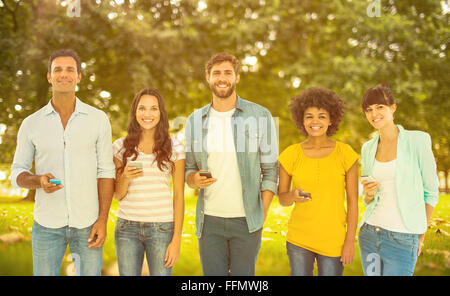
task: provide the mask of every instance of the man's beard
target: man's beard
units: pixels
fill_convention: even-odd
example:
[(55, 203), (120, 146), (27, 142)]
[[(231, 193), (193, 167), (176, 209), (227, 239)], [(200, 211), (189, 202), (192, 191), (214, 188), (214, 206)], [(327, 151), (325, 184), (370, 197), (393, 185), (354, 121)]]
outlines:
[(235, 90), (236, 86), (236, 84), (231, 84), (231, 85), (228, 90), (229, 91), (224, 92), (223, 90), (217, 89), (219, 88), (213, 85), (210, 85), (210, 88), (213, 92), (216, 97), (223, 99), (227, 98), (231, 96)]

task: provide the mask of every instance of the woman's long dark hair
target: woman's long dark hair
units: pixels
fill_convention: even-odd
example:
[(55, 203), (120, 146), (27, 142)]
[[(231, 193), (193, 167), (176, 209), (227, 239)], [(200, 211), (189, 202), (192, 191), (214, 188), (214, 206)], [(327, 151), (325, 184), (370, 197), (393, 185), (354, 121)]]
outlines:
[(154, 138), (155, 143), (153, 152), (155, 155), (155, 160), (157, 161), (157, 165), (160, 170), (166, 169), (172, 172), (174, 168), (174, 163), (171, 159), (172, 153), (172, 143), (169, 134), (169, 125), (168, 116), (163, 97), (157, 89), (147, 88), (140, 91), (135, 97), (132, 103), (129, 116), (129, 121), (127, 131), (127, 135), (124, 140), (123, 146), (125, 150), (122, 157), (123, 166), (119, 170), (120, 174), (126, 166), (128, 157), (133, 156), (132, 160), (136, 160), (138, 154), (137, 147), (141, 138), (141, 127), (137, 121), (136, 116), (136, 112), (140, 99), (144, 95), (150, 95), (157, 98), (160, 112), (160, 120), (156, 127)]

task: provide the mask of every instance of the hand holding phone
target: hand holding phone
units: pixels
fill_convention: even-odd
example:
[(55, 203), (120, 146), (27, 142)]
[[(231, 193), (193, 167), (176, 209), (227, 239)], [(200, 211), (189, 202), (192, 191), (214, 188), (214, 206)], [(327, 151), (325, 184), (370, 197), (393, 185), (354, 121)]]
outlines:
[(193, 179), (194, 186), (202, 189), (208, 187), (212, 184), (218, 180), (214, 178), (213, 178), (211, 173), (206, 171), (205, 171), (202, 170), (195, 173)]
[(62, 184), (61, 180), (56, 178), (50, 173), (47, 174), (39, 176), (40, 185), (43, 190), (47, 193), (52, 193), (64, 187)]
[(123, 176), (129, 180), (130, 180), (143, 176), (144, 172), (143, 171), (143, 163), (139, 161), (129, 161), (126, 166), (123, 172)]
[(370, 196), (374, 196), (375, 191), (379, 188), (380, 184), (381, 183), (377, 182), (375, 178), (371, 176), (361, 176), (361, 179), (363, 187), (363, 191)]
[(293, 199), (295, 202), (299, 202), (302, 203), (307, 202), (312, 200), (312, 197), (310, 193), (304, 191), (300, 188), (297, 188), (293, 190), (294, 195)]

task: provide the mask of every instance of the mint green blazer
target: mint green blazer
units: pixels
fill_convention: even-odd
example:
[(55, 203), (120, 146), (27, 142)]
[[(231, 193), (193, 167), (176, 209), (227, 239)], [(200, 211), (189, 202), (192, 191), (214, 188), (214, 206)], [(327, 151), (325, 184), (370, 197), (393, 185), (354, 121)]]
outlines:
[[(396, 170), (396, 187), (399, 207), (402, 218), (406, 228), (410, 231), (418, 234), (425, 233), (427, 229), (427, 225), (425, 203), (435, 207), (438, 201), (439, 186), (435, 159), (432, 150), (431, 139), (428, 133), (420, 131), (415, 131), (405, 130), (401, 125), (397, 125), (399, 132), (397, 147)], [(372, 175), (379, 138), (379, 133), (374, 138), (363, 144), (361, 151), (361, 158), (362, 164), (361, 175)], [(364, 203), (366, 207), (366, 211), (358, 226), (362, 226), (367, 220), (375, 209), (380, 197), (380, 189), (375, 192), (374, 200), (368, 204)]]

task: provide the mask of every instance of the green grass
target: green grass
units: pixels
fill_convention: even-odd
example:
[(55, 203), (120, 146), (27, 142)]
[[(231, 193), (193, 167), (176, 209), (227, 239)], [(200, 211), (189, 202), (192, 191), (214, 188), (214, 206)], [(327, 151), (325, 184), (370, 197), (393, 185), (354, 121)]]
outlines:
[[(33, 222), (33, 203), (21, 202), (19, 198), (0, 198), (0, 235), (16, 231), (22, 233), (25, 239), (20, 242), (8, 245), (0, 242), (0, 275), (32, 275), (31, 229)], [(427, 232), (423, 254), (419, 257), (415, 271), (415, 275), (450, 275), (450, 239), (448, 235), (450, 231), (450, 195), (440, 196), (440, 200), (434, 212), (431, 226)], [(269, 215), (263, 230), (263, 239), (256, 266), (256, 275), (289, 275), (290, 271), (285, 245), (285, 234), (287, 230), (287, 222), (292, 208), (279, 206), (278, 198), (274, 198)], [(186, 198), (186, 209), (180, 258), (173, 270), (173, 275), (188, 275), (201, 276), (202, 272), (198, 250), (198, 241), (195, 235), (195, 213), (196, 199), (190, 191)], [(117, 201), (114, 201), (111, 207), (110, 216), (108, 223), (108, 235), (103, 249), (104, 272), (116, 262), (114, 239), (114, 230), (118, 205)], [(344, 275), (363, 275), (357, 241), (355, 247), (355, 261), (344, 268)], [(65, 275), (70, 263), (65, 257), (60, 274)], [(365, 208), (360, 201), (360, 219)], [(68, 249), (66, 255), (71, 252)], [(440, 233), (435, 232), (440, 229)]]

